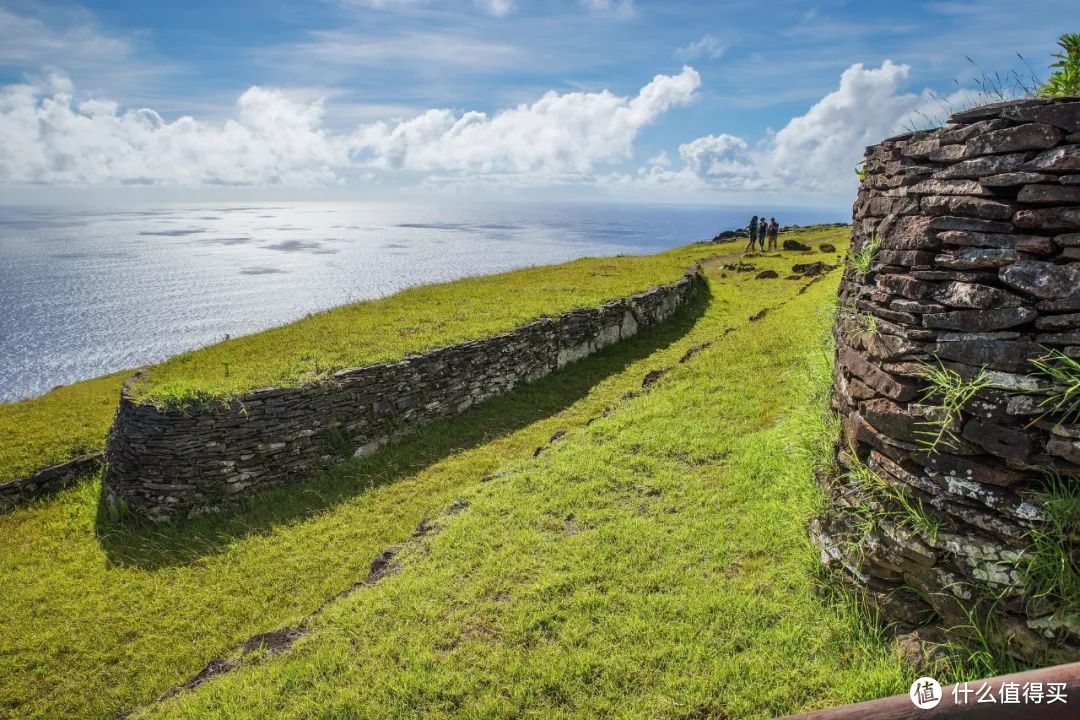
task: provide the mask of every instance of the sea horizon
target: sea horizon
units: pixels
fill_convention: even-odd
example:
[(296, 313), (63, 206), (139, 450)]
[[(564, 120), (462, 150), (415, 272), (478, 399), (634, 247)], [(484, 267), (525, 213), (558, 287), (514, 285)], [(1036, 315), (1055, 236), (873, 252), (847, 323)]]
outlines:
[(389, 295), (410, 287), (593, 256), (652, 253), (713, 237), (719, 232), (744, 226), (751, 214), (774, 214), (783, 226), (846, 221), (844, 210), (777, 206), (773, 211), (750, 207), (582, 202), (491, 202), (463, 205), (375, 201), (305, 201), (301, 202), (140, 203), (105, 210), (96, 206), (32, 204), (0, 206), (0, 367), (0, 403), (37, 396), (57, 386), (160, 361), (178, 353), (291, 322), (327, 308)]

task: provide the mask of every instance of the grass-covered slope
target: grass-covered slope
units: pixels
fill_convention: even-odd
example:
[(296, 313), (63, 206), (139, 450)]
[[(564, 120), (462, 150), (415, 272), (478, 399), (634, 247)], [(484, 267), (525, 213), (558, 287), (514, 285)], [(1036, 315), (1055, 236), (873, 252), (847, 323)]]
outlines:
[[(714, 246), (697, 246), (649, 256), (593, 258), (414, 288), (385, 298), (338, 307), (271, 330), (240, 337), (177, 356), (151, 368), (143, 381), (133, 387), (135, 397), (161, 403), (235, 394), (272, 385), (291, 386), (338, 369), (400, 359), (409, 354), (497, 334), (544, 315), (557, 315), (578, 307), (594, 306), (678, 279), (696, 258), (725, 251)], [(22, 477), (36, 470), (102, 447), (115, 412), (120, 384), (130, 371), (61, 387), (42, 396), (15, 403), (0, 404), (0, 482)]]
[(22, 477), (42, 468), (69, 460), (80, 454), (100, 450), (103, 446), (115, 412), (122, 382), (131, 372), (122, 372), (56, 388), (35, 398), (17, 402), (0, 404), (0, 483)]
[[(711, 296), (699, 309), (456, 419), (427, 427), (408, 440), (306, 485), (273, 493), (239, 514), (184, 528), (124, 529), (97, 524), (96, 481), (0, 519), (0, 718), (105, 718), (144, 705), (258, 633), (298, 623), (331, 600), (293, 651), (213, 681), (148, 712), (166, 717), (502, 715), (706, 717), (762, 716), (896, 692), (909, 680), (892, 650), (813, 594), (815, 567), (804, 525), (819, 499), (805, 458), (795, 452), (798, 418), (806, 404), (804, 358), (818, 356), (836, 275), (798, 293), (806, 281), (758, 280), (709, 265)], [(371, 559), (461, 496), (470, 504), (418, 547), (404, 552), (400, 573), (342, 599), (330, 599), (367, 577)], [(752, 261), (785, 274), (803, 255)], [(679, 251), (685, 261), (726, 249), (700, 246)], [(646, 373), (673, 368), (639, 397)], [(812, 239), (842, 241), (843, 229)], [(748, 320), (762, 308), (775, 308), (757, 323)], [(689, 348), (712, 343), (680, 364)]]
[[(645, 394), (619, 402), (609, 415), (571, 433), (540, 457), (515, 464), (509, 473), (461, 492), (468, 506), (403, 555), (399, 572), (334, 604), (314, 622), (314, 631), (283, 656), (263, 658), (148, 712), (153, 718), (450, 717), (764, 717), (900, 692), (911, 682), (893, 650), (863, 632), (846, 612), (826, 606), (815, 592), (815, 562), (804, 529), (820, 500), (805, 459), (798, 454), (799, 406), (807, 402), (807, 361), (819, 360), (834, 284), (827, 281), (751, 325), (745, 300), (720, 291), (711, 311), (678, 346), (656, 353), (628, 373), (636, 380), (648, 369), (674, 367)], [(684, 365), (676, 361), (690, 340), (714, 342)], [(786, 296), (758, 283), (757, 304), (774, 307)], [(828, 386), (827, 369), (814, 383)]]
[(680, 249), (655, 255), (593, 258), (413, 288), (382, 299), (361, 302), (306, 316), (303, 320), (259, 333), (232, 339), (172, 358), (152, 368), (133, 389), (134, 397), (159, 402), (239, 394), (265, 386), (293, 386), (340, 369), (400, 359), (408, 355), (504, 332), (542, 316), (554, 316), (576, 308), (594, 306), (678, 279), (701, 250)]

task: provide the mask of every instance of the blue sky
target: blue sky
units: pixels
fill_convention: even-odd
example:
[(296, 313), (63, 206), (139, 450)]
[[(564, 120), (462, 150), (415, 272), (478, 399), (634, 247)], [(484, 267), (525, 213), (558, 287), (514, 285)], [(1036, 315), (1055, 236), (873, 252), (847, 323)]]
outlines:
[(93, 187), (227, 195), (446, 193), (633, 197), (734, 203), (781, 194), (801, 202), (835, 201), (849, 193), (860, 148), (883, 135), (979, 100), (970, 57), (988, 72), (1026, 71), (1018, 52), (1043, 75), (1058, 33), (1080, 30), (1080, 1), (1058, 0), (1021, 4), (999, 0), (939, 2), (650, 2), (646, 0), (379, 0), (41, 3), (0, 1), (0, 180), (7, 193), (21, 197)]

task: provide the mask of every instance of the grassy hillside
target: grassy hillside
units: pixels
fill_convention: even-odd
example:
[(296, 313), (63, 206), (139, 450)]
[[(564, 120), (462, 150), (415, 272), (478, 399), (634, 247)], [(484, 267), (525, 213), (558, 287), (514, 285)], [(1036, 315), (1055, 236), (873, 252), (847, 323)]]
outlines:
[(409, 289), (386, 298), (347, 305), (311, 315), (298, 322), (182, 354), (154, 367), (133, 389), (135, 397), (162, 403), (194, 398), (230, 396), (266, 386), (294, 386), (340, 369), (401, 359), (407, 355), (504, 332), (539, 317), (557, 315), (579, 307), (590, 307), (677, 279), (700, 252), (677, 250), (656, 255), (595, 258)]
[[(681, 249), (650, 256), (594, 258), (415, 288), (384, 298), (335, 308), (282, 327), (233, 339), (177, 356), (151, 368), (145, 380), (134, 386), (134, 396), (162, 403), (186, 399), (235, 394), (270, 385), (294, 385), (338, 369), (399, 359), (406, 355), (498, 333), (545, 315), (556, 315), (577, 307), (593, 306), (677, 279), (696, 258), (722, 251), (711, 246), (707, 249)], [(0, 405), (0, 483), (102, 446), (114, 415), (121, 381), (132, 373), (124, 372), (62, 387), (37, 398)]]
[[(806, 280), (756, 280), (711, 263), (711, 294), (696, 311), (450, 421), (429, 426), (411, 439), (300, 487), (269, 494), (236, 515), (184, 527), (125, 529), (97, 523), (96, 481), (0, 519), (0, 716), (105, 718), (138, 706), (153, 716), (186, 717), (346, 716), (594, 716), (598, 714), (650, 717), (764, 716), (900, 691), (910, 679), (891, 646), (864, 632), (845, 609), (828, 606), (815, 593), (815, 563), (805, 537), (805, 521), (820, 500), (796, 438), (821, 401), (807, 395), (806, 361), (818, 361), (836, 274), (800, 293)], [(248, 658), (246, 667), (153, 708), (156, 696), (194, 676), (214, 657), (227, 656), (253, 635), (302, 622), (325, 606), (310, 622), (313, 631), (284, 656)], [(400, 555), (401, 572), (343, 598), (334, 597), (367, 578), (372, 558), (460, 497), (469, 505)], [(783, 275), (803, 256), (752, 260)], [(678, 250), (682, 262), (718, 252), (715, 245)], [(647, 390), (641, 385), (647, 373), (672, 368)], [(839, 242), (844, 230), (814, 236)]]
[(59, 387), (38, 397), (18, 402), (0, 404), (0, 483), (27, 475), (40, 468), (66, 461), (80, 454), (100, 449), (104, 443), (115, 412), (121, 385), (130, 372), (121, 372), (70, 385)]

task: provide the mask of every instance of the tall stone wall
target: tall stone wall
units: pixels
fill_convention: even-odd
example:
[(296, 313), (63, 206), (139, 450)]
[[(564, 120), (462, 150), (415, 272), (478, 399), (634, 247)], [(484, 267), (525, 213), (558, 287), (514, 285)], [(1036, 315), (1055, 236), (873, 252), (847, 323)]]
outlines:
[(666, 319), (693, 299), (705, 281), (697, 269), (676, 282), (592, 309), (579, 309), (555, 318), (540, 319), (509, 332), (388, 363), (339, 371), (325, 381), (299, 388), (267, 388), (239, 398), (198, 406), (162, 408), (132, 400), (127, 384), (123, 390), (118, 413), (107, 444), (103, 496), (113, 514), (129, 512), (156, 520), (186, 518), (217, 510), (223, 505), (272, 487), (304, 479), (318, 469), (353, 455), (365, 455), (421, 424), (462, 413), (471, 406), (539, 378)]
[[(895, 137), (867, 149), (861, 186), (854, 208), (853, 245), (840, 291), (833, 406), (843, 420), (835, 471), (819, 477), (829, 497), (828, 511), (811, 523), (810, 533), (834, 579), (860, 589), (886, 619), (934, 638), (943, 630), (960, 637), (980, 634), (1017, 656), (1036, 662), (1080, 660), (1080, 607), (1071, 606), (1047, 579), (1033, 580), (1033, 561), (1055, 562), (1065, 575), (1080, 568), (1080, 527), (1050, 512), (1044, 498), (1055, 488), (1080, 494), (1080, 418), (1051, 410), (1061, 386), (1032, 362), (1054, 351), (1080, 358), (1080, 98), (1062, 101), (1032, 100), (992, 105), (954, 115), (944, 128)], [(931, 382), (930, 368), (937, 369), (939, 382)]]

